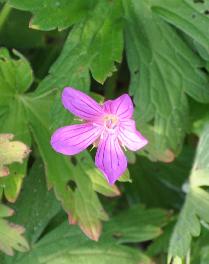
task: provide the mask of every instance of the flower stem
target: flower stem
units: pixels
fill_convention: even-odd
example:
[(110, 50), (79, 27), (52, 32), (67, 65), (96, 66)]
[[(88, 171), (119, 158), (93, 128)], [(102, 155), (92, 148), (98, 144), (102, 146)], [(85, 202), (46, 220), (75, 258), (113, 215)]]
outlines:
[(12, 9), (10, 5), (6, 3), (2, 8), (0, 12), (0, 31), (1, 31), (3, 27), (5, 22), (6, 22), (6, 20), (10, 13)]

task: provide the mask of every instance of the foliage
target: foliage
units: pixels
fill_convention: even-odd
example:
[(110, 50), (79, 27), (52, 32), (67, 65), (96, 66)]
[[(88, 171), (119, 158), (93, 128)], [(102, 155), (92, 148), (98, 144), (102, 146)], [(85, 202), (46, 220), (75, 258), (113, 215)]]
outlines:
[(0, 177), (4, 177), (9, 175), (9, 168), (5, 166), (13, 163), (16, 162), (22, 163), (24, 158), (26, 158), (29, 152), (29, 150), (27, 146), (21, 142), (13, 141), (11, 143), (11, 139), (13, 139), (13, 135), (11, 134), (0, 134)]
[[(4, 252), (9, 255), (14, 255), (14, 249), (23, 252), (29, 249), (28, 243), (22, 235), (25, 230), (22, 226), (13, 224), (4, 219), (5, 217), (9, 217), (13, 215), (14, 211), (8, 207), (0, 203), (0, 250)], [(21, 142), (15, 141), (10, 141), (14, 138), (12, 134), (0, 134), (0, 177), (9, 177), (10, 172), (7, 166), (13, 163), (17, 162), (22, 163), (24, 158), (28, 157), (29, 150), (27, 146)]]
[(155, 145), (159, 152), (164, 151), (168, 149), (175, 153), (179, 153), (185, 133), (188, 129), (188, 119), (189, 115), (188, 110), (188, 101), (185, 92), (196, 100), (203, 102), (209, 102), (208, 78), (199, 68), (203, 66), (203, 62), (186, 44), (172, 28), (152, 13), (146, 1), (124, 1), (125, 11), (125, 15), (128, 22), (126, 27), (127, 57), (131, 74), (130, 94), (133, 94), (140, 123), (154, 119), (154, 130), (157, 132), (155, 138)]
[(209, 137), (209, 126), (206, 126), (200, 138), (199, 145), (197, 149), (196, 156), (191, 173), (187, 196), (183, 207), (173, 233), (171, 237), (169, 248), (169, 259), (174, 256), (174, 263), (179, 263), (179, 258), (186, 256), (190, 248), (191, 240), (191, 236), (199, 236), (200, 232), (201, 222), (199, 221), (209, 222), (209, 215), (207, 209), (209, 205), (209, 193), (201, 187), (209, 185), (208, 178), (209, 180), (209, 155), (208, 151)]
[[(49, 263), (111, 263), (115, 264), (156, 263), (178, 264), (189, 263), (199, 264), (209, 263), (208, 245), (209, 237), (208, 229), (209, 219), (209, 89), (209, 0), (174, 0), (170, 1), (156, 0), (89, 0), (0, 0), (0, 180), (0, 264)], [(134, 153), (126, 151), (129, 163), (128, 169), (115, 185), (110, 186), (94, 164), (95, 150), (88, 150), (72, 157), (64, 156), (53, 151), (50, 144), (50, 138), (55, 129), (74, 123), (74, 117), (63, 107), (60, 97), (62, 91), (65, 86), (73, 87), (87, 93), (100, 103), (124, 93), (131, 95), (135, 106), (134, 118), (138, 129), (150, 142), (142, 151)]]
[(29, 248), (28, 244), (24, 237), (23, 238), (22, 233), (24, 233), (24, 229), (22, 226), (16, 225), (10, 223), (9, 222), (3, 218), (11, 216), (14, 212), (13, 210), (9, 208), (2, 204), (0, 204), (0, 235), (1, 233), (0, 240), (0, 250), (4, 252), (9, 255), (13, 255), (14, 253), (13, 249), (24, 252), (28, 250)]

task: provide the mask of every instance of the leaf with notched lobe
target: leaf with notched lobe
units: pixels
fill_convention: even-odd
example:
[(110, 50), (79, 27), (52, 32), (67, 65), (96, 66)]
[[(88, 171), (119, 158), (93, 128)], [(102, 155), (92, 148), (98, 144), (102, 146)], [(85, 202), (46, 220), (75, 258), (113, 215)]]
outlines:
[(164, 0), (151, 0), (151, 7), (154, 12), (160, 16), (165, 20), (174, 25), (186, 33), (196, 41), (204, 47), (209, 56), (209, 18), (208, 14), (209, 6), (209, 2), (204, 0), (200, 1), (188, 0), (174, 0), (165, 2)]
[(108, 263), (117, 264), (151, 264), (152, 260), (147, 256), (138, 248), (132, 248), (122, 243), (130, 242), (134, 243), (148, 240), (156, 237), (160, 235), (162, 231), (161, 228), (166, 222), (166, 212), (160, 209), (145, 209), (140, 206), (136, 206), (130, 209), (125, 210), (108, 222), (104, 224), (104, 231), (99, 242), (92, 241), (83, 235), (77, 227), (72, 225), (70, 226), (66, 222), (60, 225), (40, 239), (37, 243), (34, 244), (30, 252), (24, 254), (20, 254), (20, 258), (17, 258), (15, 263), (20, 264), (24, 264), (28, 263), (33, 264), (47, 264), (51, 263), (54, 264), (61, 263), (65, 264), (70, 263), (80, 264), (84, 263), (91, 264), (97, 263), (104, 264)]
[[(27, 76), (28, 71), (25, 69), (24, 77), (22, 71), (20, 71), (21, 67), (17, 68), (13, 67), (13, 75), (23, 77), (19, 82), (26, 84), (13, 87), (13, 81), (12, 76), (8, 75), (11, 79), (11, 84), (8, 89), (0, 84), (0, 88), (7, 97), (8, 102), (12, 102), (11, 107), (2, 117), (3, 128), (13, 132), (16, 135), (30, 141), (32, 134), (44, 163), (48, 187), (52, 187), (58, 200), (61, 202), (62, 206), (71, 219), (78, 223), (87, 236), (97, 241), (101, 233), (103, 220), (107, 220), (108, 216), (104, 210), (96, 192), (109, 196), (118, 196), (120, 193), (116, 186), (108, 186), (108, 183), (102, 178), (102, 174), (98, 172), (89, 154), (82, 154), (76, 158), (78, 163), (74, 166), (72, 161), (69, 158), (55, 152), (50, 145), (50, 139), (52, 132), (50, 129), (50, 118), (49, 114), (54, 98), (54, 94), (49, 91), (47, 93), (39, 94), (39, 91), (25, 94), (22, 93), (28, 89), (28, 80), (32, 80)], [(3, 188), (6, 198), (13, 202), (16, 198), (21, 186), (20, 175), (15, 174), (16, 178), (5, 177), (0, 180), (1, 194)], [(19, 63), (10, 57), (6, 49), (2, 55), (9, 65), (15, 65)], [(60, 77), (59, 71), (56, 77), (56, 82)], [(3, 102), (0, 98), (0, 107)], [(76, 188), (71, 187), (73, 183)], [(9, 94), (6, 94), (7, 90), (9, 90)], [(29, 66), (30, 73), (32, 72)], [(40, 86), (44, 85), (45, 81)]]
[[(160, 18), (153, 13), (147, 1), (131, 1), (123, 1), (125, 10), (126, 23), (125, 26), (125, 35), (128, 64), (131, 72), (131, 76), (130, 93), (133, 95), (136, 106), (136, 111), (135, 116), (138, 122), (141, 126), (150, 122), (154, 124), (153, 130), (154, 134), (154, 146), (157, 154), (161, 149), (160, 160), (163, 153), (169, 152), (171, 157), (180, 152), (185, 134), (189, 127), (189, 111), (187, 94), (196, 100), (203, 103), (209, 102), (208, 76), (199, 69), (205, 64), (187, 45), (174, 29)], [(163, 159), (169, 159), (169, 157), (163, 157)], [(163, 156), (170, 156), (165, 154)]]
[(11, 134), (0, 134), (0, 177), (7, 176), (9, 175), (9, 170), (7, 166), (5, 166), (15, 162), (17, 162), (22, 163), (23, 161), (28, 155), (30, 151), (28, 147), (23, 143), (18, 141), (10, 141), (12, 140), (14, 136)]
[(209, 186), (209, 125), (207, 124), (204, 130), (201, 135), (194, 162), (193, 167), (191, 171), (189, 184), (188, 188), (188, 192), (186, 196), (185, 202), (179, 216), (171, 236), (168, 253), (168, 263), (183, 263), (184, 260), (190, 249), (191, 245), (192, 237), (194, 236), (196, 237), (200, 235), (201, 227), (201, 223), (209, 223), (209, 214), (208, 210), (209, 206), (209, 195), (208, 190), (202, 188)]
[(34, 15), (30, 23), (30, 27), (34, 29), (48, 30), (57, 29), (62, 30), (80, 21), (84, 17), (88, 14), (97, 2), (97, 0), (91, 0), (87, 1), (79, 0), (38, 0), (30, 0), (32, 1), (24, 0), (9, 0), (9, 4), (13, 7), (18, 9), (32, 12)]
[[(16, 51), (13, 51), (13, 59), (7, 49), (3, 48), (0, 51), (0, 112), (2, 109), (2, 113), (0, 116), (1, 123), (0, 132), (6, 134), (10, 133), (15, 135), (15, 139), (25, 144), (30, 148), (31, 141), (31, 137), (30, 137), (25, 108), (23, 104), (24, 99), (22, 95), (29, 88), (33, 81), (33, 73), (29, 63), (21, 54)], [(14, 202), (16, 200), (21, 188), (22, 181), (26, 173), (27, 163), (27, 159), (25, 159), (23, 164), (17, 163), (18, 162), (9, 165), (10, 176), (6, 177), (0, 178), (0, 193), (4, 192), (5, 196), (10, 202)], [(8, 171), (3, 170), (3, 174), (7, 174)]]
[(22, 235), (25, 231), (23, 227), (19, 225), (17, 225), (10, 223), (6, 220), (3, 218), (13, 215), (14, 211), (6, 206), (2, 204), (0, 204), (0, 251), (2, 251), (6, 254), (11, 256), (14, 254), (14, 250), (16, 250), (22, 252), (29, 250), (29, 246), (27, 242), (23, 236)]

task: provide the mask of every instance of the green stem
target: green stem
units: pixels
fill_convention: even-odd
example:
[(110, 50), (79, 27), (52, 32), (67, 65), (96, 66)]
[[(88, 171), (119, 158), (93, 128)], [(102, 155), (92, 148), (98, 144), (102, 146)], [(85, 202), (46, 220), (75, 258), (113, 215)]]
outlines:
[(3, 27), (5, 22), (6, 22), (6, 20), (10, 13), (12, 9), (10, 5), (6, 3), (5, 3), (0, 12), (0, 31), (1, 31)]
[(186, 256), (186, 263), (184, 264), (190, 264), (190, 249), (189, 249)]

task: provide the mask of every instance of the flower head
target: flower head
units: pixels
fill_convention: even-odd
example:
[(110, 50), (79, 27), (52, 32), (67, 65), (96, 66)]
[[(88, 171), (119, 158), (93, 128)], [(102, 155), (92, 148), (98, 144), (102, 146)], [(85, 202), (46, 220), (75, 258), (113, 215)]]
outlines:
[(51, 138), (51, 144), (54, 150), (65, 155), (74, 155), (79, 153), (92, 144), (98, 147), (95, 160), (96, 165), (107, 179), (110, 184), (112, 184), (123, 174), (127, 167), (127, 160), (121, 147), (127, 148), (133, 151), (137, 151), (146, 145), (149, 142), (136, 129), (135, 122), (132, 118), (134, 109), (132, 101), (128, 94), (124, 94), (116, 99), (107, 101), (102, 105), (99, 104), (87, 95), (75, 89), (66, 86), (62, 94), (62, 101), (65, 108), (83, 120), (82, 124), (73, 125), (62, 127), (55, 131)]

